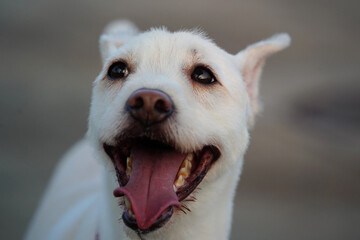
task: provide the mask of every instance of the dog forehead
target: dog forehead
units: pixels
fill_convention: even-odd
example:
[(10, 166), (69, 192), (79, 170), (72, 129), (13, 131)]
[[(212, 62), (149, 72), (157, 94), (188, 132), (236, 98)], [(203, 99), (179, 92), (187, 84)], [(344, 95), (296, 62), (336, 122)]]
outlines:
[(153, 29), (149, 31), (141, 34), (125, 45), (124, 47), (131, 57), (134, 62), (138, 64), (154, 65), (155, 63), (159, 67), (170, 64), (183, 64), (192, 61), (201, 61), (201, 58), (205, 58), (213, 52), (217, 54), (220, 49), (209, 39), (205, 37), (205, 35), (198, 31), (186, 31), (170, 32), (164, 29)]

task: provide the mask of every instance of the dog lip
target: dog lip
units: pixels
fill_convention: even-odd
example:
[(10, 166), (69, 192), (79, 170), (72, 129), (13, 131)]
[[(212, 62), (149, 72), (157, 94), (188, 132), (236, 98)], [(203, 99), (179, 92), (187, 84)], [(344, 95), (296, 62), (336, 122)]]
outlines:
[(126, 226), (127, 226), (135, 231), (140, 232), (138, 233), (144, 234), (148, 233), (162, 227), (163, 226), (169, 221), (174, 212), (174, 208), (175, 207), (171, 206), (165, 210), (149, 228), (145, 229), (140, 229), (137, 223), (136, 219), (130, 216), (129, 215), (126, 209), (124, 211), (122, 215), (122, 218)]

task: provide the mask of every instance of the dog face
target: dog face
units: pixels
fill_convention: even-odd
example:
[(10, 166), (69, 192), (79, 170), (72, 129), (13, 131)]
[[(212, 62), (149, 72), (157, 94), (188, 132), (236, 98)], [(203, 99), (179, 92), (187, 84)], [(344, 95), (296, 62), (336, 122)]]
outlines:
[[(146, 233), (161, 227), (171, 218), (174, 212), (184, 211), (183, 202), (201, 197), (202, 191), (207, 191), (218, 178), (240, 166), (248, 143), (248, 130), (258, 109), (257, 96), (258, 80), (265, 57), (270, 54), (283, 48), (289, 44), (288, 35), (279, 35), (268, 40), (251, 46), (236, 55), (231, 55), (221, 49), (199, 32), (179, 32), (171, 33), (164, 29), (156, 29), (140, 34), (133, 28), (124, 28), (121, 24), (110, 27), (101, 38), (101, 47), (103, 59), (103, 69), (95, 81), (89, 121), (89, 129), (88, 136), (99, 146), (99, 150), (115, 171), (119, 185), (114, 192), (115, 197), (123, 197), (125, 205), (122, 217), (123, 221), (129, 228)], [(201, 184), (201, 190), (194, 191)]]

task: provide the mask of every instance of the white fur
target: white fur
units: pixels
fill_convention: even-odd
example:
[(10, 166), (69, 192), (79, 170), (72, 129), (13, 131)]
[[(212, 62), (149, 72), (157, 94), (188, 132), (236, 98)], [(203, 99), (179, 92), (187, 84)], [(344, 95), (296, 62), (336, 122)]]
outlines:
[[(230, 55), (198, 32), (185, 31), (172, 33), (164, 29), (154, 29), (140, 34), (131, 22), (116, 22), (107, 27), (100, 39), (100, 47), (104, 66), (94, 83), (93, 93), (87, 137), (73, 149), (68, 154), (61, 162), (27, 234), (27, 239), (95, 239), (95, 233), (99, 234), (100, 239), (139, 239), (137, 235), (120, 221), (122, 210), (112, 192), (117, 186), (115, 173), (112, 165), (102, 148), (102, 142), (113, 143), (117, 133), (126, 128), (131, 119), (125, 110), (124, 105), (132, 92), (141, 88), (149, 88), (162, 90), (170, 96), (176, 107), (176, 115), (163, 123), (167, 139), (175, 143), (177, 150), (184, 152), (191, 152), (210, 144), (217, 146), (221, 152), (221, 156), (213, 166), (199, 186), (202, 190), (196, 190), (195, 195), (198, 201), (187, 204), (191, 211), (187, 214), (176, 212), (165, 226), (160, 229), (145, 235), (143, 239), (229, 239), (235, 190), (242, 167), (243, 157), (249, 141), (248, 129), (253, 123), (254, 117), (258, 111), (258, 83), (264, 61), (267, 56), (288, 46), (290, 42), (289, 35), (281, 34), (252, 45), (235, 55)], [(192, 82), (188, 75), (188, 69), (197, 64), (204, 64), (211, 68), (220, 84), (211, 87)], [(108, 67), (119, 58), (130, 62), (134, 69), (125, 81), (110, 82), (106, 77)]]

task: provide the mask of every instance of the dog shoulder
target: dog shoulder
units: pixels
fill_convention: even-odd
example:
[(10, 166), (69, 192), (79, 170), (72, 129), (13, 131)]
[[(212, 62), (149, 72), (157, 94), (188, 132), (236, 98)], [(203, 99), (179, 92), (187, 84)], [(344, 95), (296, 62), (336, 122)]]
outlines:
[(63, 158), (59, 163), (37, 211), (34, 219), (27, 233), (26, 240), (39, 239), (52, 239), (56, 236), (56, 239), (94, 239), (97, 233), (98, 217), (98, 207), (101, 189), (101, 167), (94, 157), (93, 150), (85, 139), (75, 145)]

